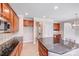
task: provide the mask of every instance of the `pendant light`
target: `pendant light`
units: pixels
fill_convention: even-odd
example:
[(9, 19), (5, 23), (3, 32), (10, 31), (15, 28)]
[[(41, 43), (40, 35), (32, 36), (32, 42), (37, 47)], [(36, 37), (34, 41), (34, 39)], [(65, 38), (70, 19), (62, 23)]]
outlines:
[(76, 12), (75, 15), (76, 17), (73, 24), (72, 25), (73, 27), (78, 26), (79, 26), (79, 22), (78, 15)]

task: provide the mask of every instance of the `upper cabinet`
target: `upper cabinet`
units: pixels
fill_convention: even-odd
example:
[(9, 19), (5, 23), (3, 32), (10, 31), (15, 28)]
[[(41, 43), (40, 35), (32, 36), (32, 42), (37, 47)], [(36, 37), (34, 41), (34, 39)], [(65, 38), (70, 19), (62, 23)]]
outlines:
[(10, 10), (8, 6), (5, 5), (7, 4), (3, 4), (3, 8), (2, 11), (3, 9), (2, 14), (3, 18), (4, 16), (9, 22), (10, 18)]
[(1, 12), (1, 3), (0, 5), (0, 14)]
[(1, 2), (0, 4), (0, 14), (1, 12)]
[(6, 19), (7, 22), (10, 23), (10, 28), (9, 26), (10, 30), (9, 32), (14, 32), (18, 31), (19, 27), (19, 19), (16, 13), (15, 12), (8, 3), (0, 3), (0, 17)]
[(27, 26), (33, 27), (34, 22), (31, 18), (31, 20), (27, 19), (24, 19), (24, 24), (25, 28)]
[(53, 25), (54, 31), (60, 31), (60, 23), (54, 23)]
[(19, 22), (19, 21), (16, 15), (14, 15), (13, 23), (14, 27), (13, 26), (14, 30), (14, 31), (18, 31), (19, 29), (19, 24), (18, 26)]

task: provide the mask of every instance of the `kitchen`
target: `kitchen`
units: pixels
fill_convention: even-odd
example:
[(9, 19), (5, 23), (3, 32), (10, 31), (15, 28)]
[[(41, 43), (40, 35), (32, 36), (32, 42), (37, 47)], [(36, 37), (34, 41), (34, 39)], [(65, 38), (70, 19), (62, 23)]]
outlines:
[[(57, 3), (50, 3), (46, 4), (40, 3), (42, 4), (36, 3), (37, 4), (29, 3), (30, 4), (26, 3), (18, 3), (20, 4), (14, 3), (9, 3), (11, 4), (5, 3), (0, 3), (0, 18), (1, 16), (0, 21), (0, 39), (3, 39), (1, 40), (0, 41), (1, 43), (0, 54), (4, 55), (4, 54), (9, 56), (78, 56), (79, 54), (79, 39), (78, 41), (79, 35), (79, 16), (78, 18), (79, 10), (78, 12), (79, 8), (78, 9), (79, 4), (71, 3), (72, 4), (68, 3), (67, 4), (63, 3), (65, 4)], [(7, 52), (9, 51), (12, 53), (8, 53), (6, 54), (6, 52)], [(10, 50), (8, 49), (11, 48)], [(5, 47), (6, 45), (6, 49)]]

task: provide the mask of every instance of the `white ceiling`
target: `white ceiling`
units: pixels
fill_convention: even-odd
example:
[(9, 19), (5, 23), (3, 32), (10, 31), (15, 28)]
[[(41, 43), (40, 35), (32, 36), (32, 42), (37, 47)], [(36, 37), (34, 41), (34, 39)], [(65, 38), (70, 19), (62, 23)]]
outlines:
[[(51, 18), (55, 20), (61, 21), (68, 20), (76, 17), (75, 16), (74, 14), (77, 13), (79, 14), (79, 3), (10, 3), (11, 6), (15, 11), (18, 15), (21, 14), (25, 17), (40, 17), (46, 16), (46, 18)], [(54, 6), (58, 6), (59, 8), (56, 10), (54, 10)], [(30, 13), (26, 16), (25, 13)]]

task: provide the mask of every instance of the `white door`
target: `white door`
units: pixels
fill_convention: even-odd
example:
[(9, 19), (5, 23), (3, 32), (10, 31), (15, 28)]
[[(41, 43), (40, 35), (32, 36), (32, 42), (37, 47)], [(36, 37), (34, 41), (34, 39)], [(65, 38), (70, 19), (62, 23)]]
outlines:
[(23, 29), (24, 33), (23, 31), (24, 35), (24, 42), (33, 42), (33, 27), (24, 27)]

